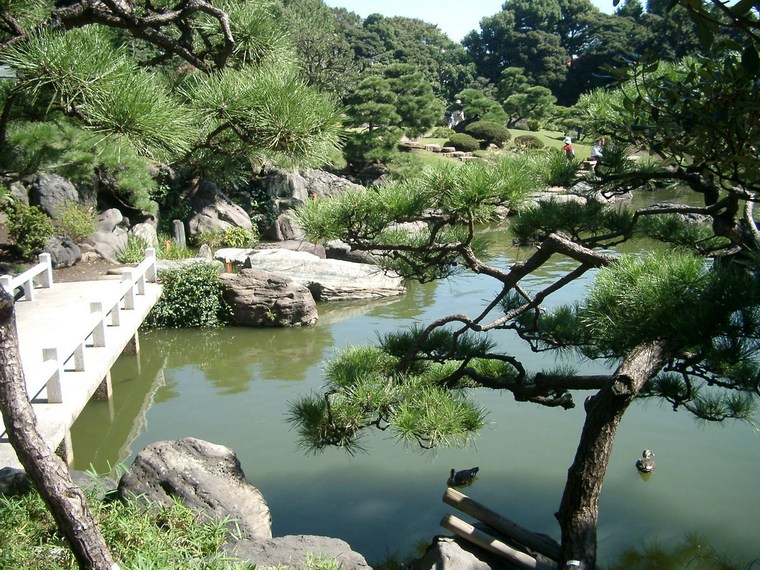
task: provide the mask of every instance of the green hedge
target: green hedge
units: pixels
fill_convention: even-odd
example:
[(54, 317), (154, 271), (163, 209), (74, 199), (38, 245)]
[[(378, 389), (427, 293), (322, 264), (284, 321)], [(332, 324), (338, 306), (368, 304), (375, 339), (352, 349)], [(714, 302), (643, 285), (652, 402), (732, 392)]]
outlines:
[(480, 148), (480, 144), (478, 140), (468, 134), (462, 133), (457, 133), (452, 135), (448, 141), (443, 145), (445, 146), (454, 147), (457, 151), (472, 152)]
[(470, 135), (475, 138), (483, 141), (487, 144), (494, 144), (500, 147), (511, 139), (511, 134), (506, 127), (494, 122), (481, 120), (470, 124), (465, 128), (465, 133)]

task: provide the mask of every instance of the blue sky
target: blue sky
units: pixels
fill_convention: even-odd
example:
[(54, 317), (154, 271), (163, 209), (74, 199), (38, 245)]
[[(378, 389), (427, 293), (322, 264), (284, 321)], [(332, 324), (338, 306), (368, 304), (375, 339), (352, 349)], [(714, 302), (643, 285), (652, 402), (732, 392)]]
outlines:
[[(372, 13), (378, 13), (388, 16), (400, 16), (420, 19), (427, 22), (435, 24), (454, 41), (460, 41), (470, 30), (479, 29), (479, 22), (483, 17), (492, 15), (500, 11), (505, 0), (364, 0), (324, 0), (327, 5), (334, 7), (343, 7), (364, 17)], [(614, 11), (613, 0), (591, 0), (603, 12), (610, 13)]]

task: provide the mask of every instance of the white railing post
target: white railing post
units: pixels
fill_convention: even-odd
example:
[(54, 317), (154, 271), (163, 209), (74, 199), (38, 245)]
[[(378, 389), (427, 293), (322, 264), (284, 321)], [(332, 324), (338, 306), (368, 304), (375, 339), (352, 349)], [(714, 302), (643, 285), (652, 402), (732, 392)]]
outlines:
[(7, 291), (9, 295), (13, 296), (12, 283), (12, 277), (9, 275), (0, 276), (0, 285)]
[(122, 271), (123, 280), (127, 281), (131, 284), (126, 293), (124, 297), (124, 308), (132, 311), (135, 307), (135, 282), (134, 271), (130, 269)]
[(103, 302), (92, 302), (90, 305), (90, 310), (92, 314), (96, 314), (100, 317), (92, 332), (93, 344), (96, 347), (105, 347), (105, 316), (103, 313)]
[(55, 371), (51, 377), (47, 380), (46, 384), (47, 398), (49, 403), (62, 403), (61, 379), (63, 370), (63, 364), (58, 357), (58, 348), (43, 348), (43, 361), (54, 361), (55, 365)]
[(45, 288), (49, 288), (53, 285), (52, 263), (52, 259), (50, 253), (43, 253), (38, 255), (39, 263), (45, 265), (45, 269), (41, 273), (42, 278), (41, 281), (41, 286)]
[(155, 248), (146, 248), (145, 253), (145, 259), (151, 261), (145, 272), (145, 278), (148, 282), (155, 283), (157, 279), (156, 256), (156, 252)]
[(85, 345), (85, 340), (83, 339), (81, 343), (78, 344), (73, 353), (72, 356), (74, 360), (74, 371), (85, 371), (84, 351)]
[(34, 283), (33, 278), (28, 278), (30, 279), (25, 280), (22, 284), (24, 291), (24, 295), (27, 301), (34, 301)]

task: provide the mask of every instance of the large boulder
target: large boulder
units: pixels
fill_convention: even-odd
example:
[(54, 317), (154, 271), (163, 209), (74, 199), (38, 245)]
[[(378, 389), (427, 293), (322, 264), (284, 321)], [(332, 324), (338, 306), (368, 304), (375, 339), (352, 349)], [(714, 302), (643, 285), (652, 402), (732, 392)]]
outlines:
[(231, 199), (220, 190), (213, 182), (203, 180), (196, 183), (190, 190), (188, 195), (193, 213), (188, 222), (189, 235), (195, 235), (199, 233), (221, 231), (235, 227), (242, 227), (248, 229), (253, 227), (250, 217), (241, 207), (233, 203)]
[(95, 251), (103, 258), (113, 263), (117, 263), (117, 256), (127, 248), (128, 232), (121, 224), (125, 221), (123, 216), (118, 209), (112, 208), (101, 213), (97, 224), (96, 231), (93, 237)]
[(79, 202), (79, 194), (73, 184), (68, 180), (56, 174), (43, 173), (37, 176), (32, 183), (29, 193), (29, 205), (36, 206), (52, 218), (58, 218), (69, 204), (75, 204)]
[(255, 252), (248, 257), (248, 264), (252, 267), (276, 273), (308, 287), (316, 301), (348, 300), (355, 299), (373, 299), (399, 295), (405, 292), (402, 278), (391, 272), (387, 272), (375, 265), (348, 262), (334, 259), (323, 259), (306, 252), (297, 252), (281, 249), (274, 249)]
[(23, 470), (8, 466), (0, 468), (0, 496), (4, 496), (8, 497), (26, 494), (33, 488), (32, 482), (28, 475)]
[(159, 503), (168, 507), (177, 499), (187, 507), (219, 520), (235, 519), (229, 522), (231, 531), (238, 525), (243, 538), (267, 539), (272, 537), (270, 512), (262, 494), (246, 480), (235, 453), (229, 448), (193, 438), (185, 438), (180, 440), (157, 442), (143, 449), (137, 456), (128, 472), (123, 475), (118, 486), (118, 495), (122, 498), (132, 500), (142, 504)]
[(320, 199), (344, 192), (349, 189), (356, 189), (363, 190), (364, 188), (346, 179), (324, 171), (305, 168), (301, 169), (286, 170), (270, 167), (258, 181), (258, 185), (274, 200), (276, 219), (267, 227), (262, 229), (262, 237), (268, 240), (277, 241), (302, 239), (304, 234), (290, 212), (299, 205), (310, 199)]
[(143, 222), (136, 224), (130, 228), (128, 232), (129, 236), (133, 236), (142, 240), (148, 247), (152, 247), (154, 248), (158, 246), (158, 237), (156, 227), (152, 224)]
[(413, 561), (410, 565), (411, 570), (504, 570), (516, 568), (505, 560), (497, 557), (467, 542), (448, 537), (437, 537), (421, 559)]
[(238, 273), (225, 273), (220, 276), (224, 299), (231, 309), (233, 322), (240, 325), (260, 327), (289, 327), (311, 325), (317, 321), (318, 315), (314, 299), (308, 288), (285, 277), (259, 269), (244, 269)]
[(74, 265), (82, 259), (82, 251), (76, 243), (68, 237), (62, 236), (52, 236), (47, 242), (44, 248), (44, 252), (51, 254), (51, 261), (53, 268), (61, 268), (70, 267)]
[(245, 540), (229, 543), (223, 547), (223, 551), (228, 555), (251, 564), (258, 568), (274, 568), (285, 567), (298, 569), (307, 567), (306, 562), (309, 556), (326, 557), (338, 562), (342, 570), (371, 570), (363, 556), (353, 551), (347, 543), (339, 539), (325, 537), (305, 535), (290, 535), (266, 540)]

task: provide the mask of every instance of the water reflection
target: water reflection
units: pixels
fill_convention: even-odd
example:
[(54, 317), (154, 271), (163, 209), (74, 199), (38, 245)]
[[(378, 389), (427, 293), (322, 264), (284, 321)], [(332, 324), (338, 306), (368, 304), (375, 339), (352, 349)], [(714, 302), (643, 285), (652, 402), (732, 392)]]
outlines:
[[(559, 530), (554, 516), (584, 420), (582, 405), (569, 412), (514, 402), (511, 395), (483, 390), (472, 395), (488, 410), (488, 425), (474, 447), (425, 454), (396, 445), (389, 432), (368, 433), (364, 443), (369, 453), (351, 457), (334, 448), (316, 456), (305, 456), (286, 420), (288, 402), (323, 385), (321, 365), (337, 348), (374, 341), (377, 335), (454, 312), (477, 313), (491, 298), (495, 285), (484, 276), (464, 275), (435, 284), (411, 285), (406, 296), (375, 302), (321, 305), (318, 325), (301, 329), (228, 329), (217, 331), (159, 331), (143, 334), (141, 359), (122, 357), (112, 372), (115, 393), (113, 403), (91, 402), (73, 430), (77, 469), (92, 465), (101, 473), (120, 461), (130, 462), (137, 450), (155, 441), (193, 436), (234, 448), (249, 480), (263, 492), (272, 512), (274, 534), (321, 534), (343, 538), (375, 564), (395, 554), (401, 560), (416, 554), (417, 545), (444, 531), (437, 524), (452, 509), (441, 501), (450, 468), (479, 464), (478, 481), (466, 490), (476, 500), (534, 530), (559, 538)], [(757, 540), (760, 500), (756, 477), (760, 435), (741, 423), (699, 430), (690, 417), (650, 403), (638, 403), (627, 412), (617, 436), (601, 499), (599, 544), (601, 562), (613, 560), (633, 544), (657, 541), (670, 544), (691, 529), (709, 537), (717, 549), (750, 559), (760, 556)], [(509, 335), (498, 335), (499, 346), (538, 368), (549, 368), (557, 362), (544, 354), (536, 355)], [(506, 233), (492, 232), (493, 262), (506, 266), (529, 253), (512, 245)], [(641, 479), (634, 463), (645, 447), (657, 451), (657, 470), (647, 482)], [(547, 306), (579, 298), (594, 274), (590, 274), (547, 301)], [(526, 282), (528, 288), (538, 288), (567, 267), (568, 261), (559, 259)], [(578, 364), (591, 370), (605, 365), (591, 362)]]

